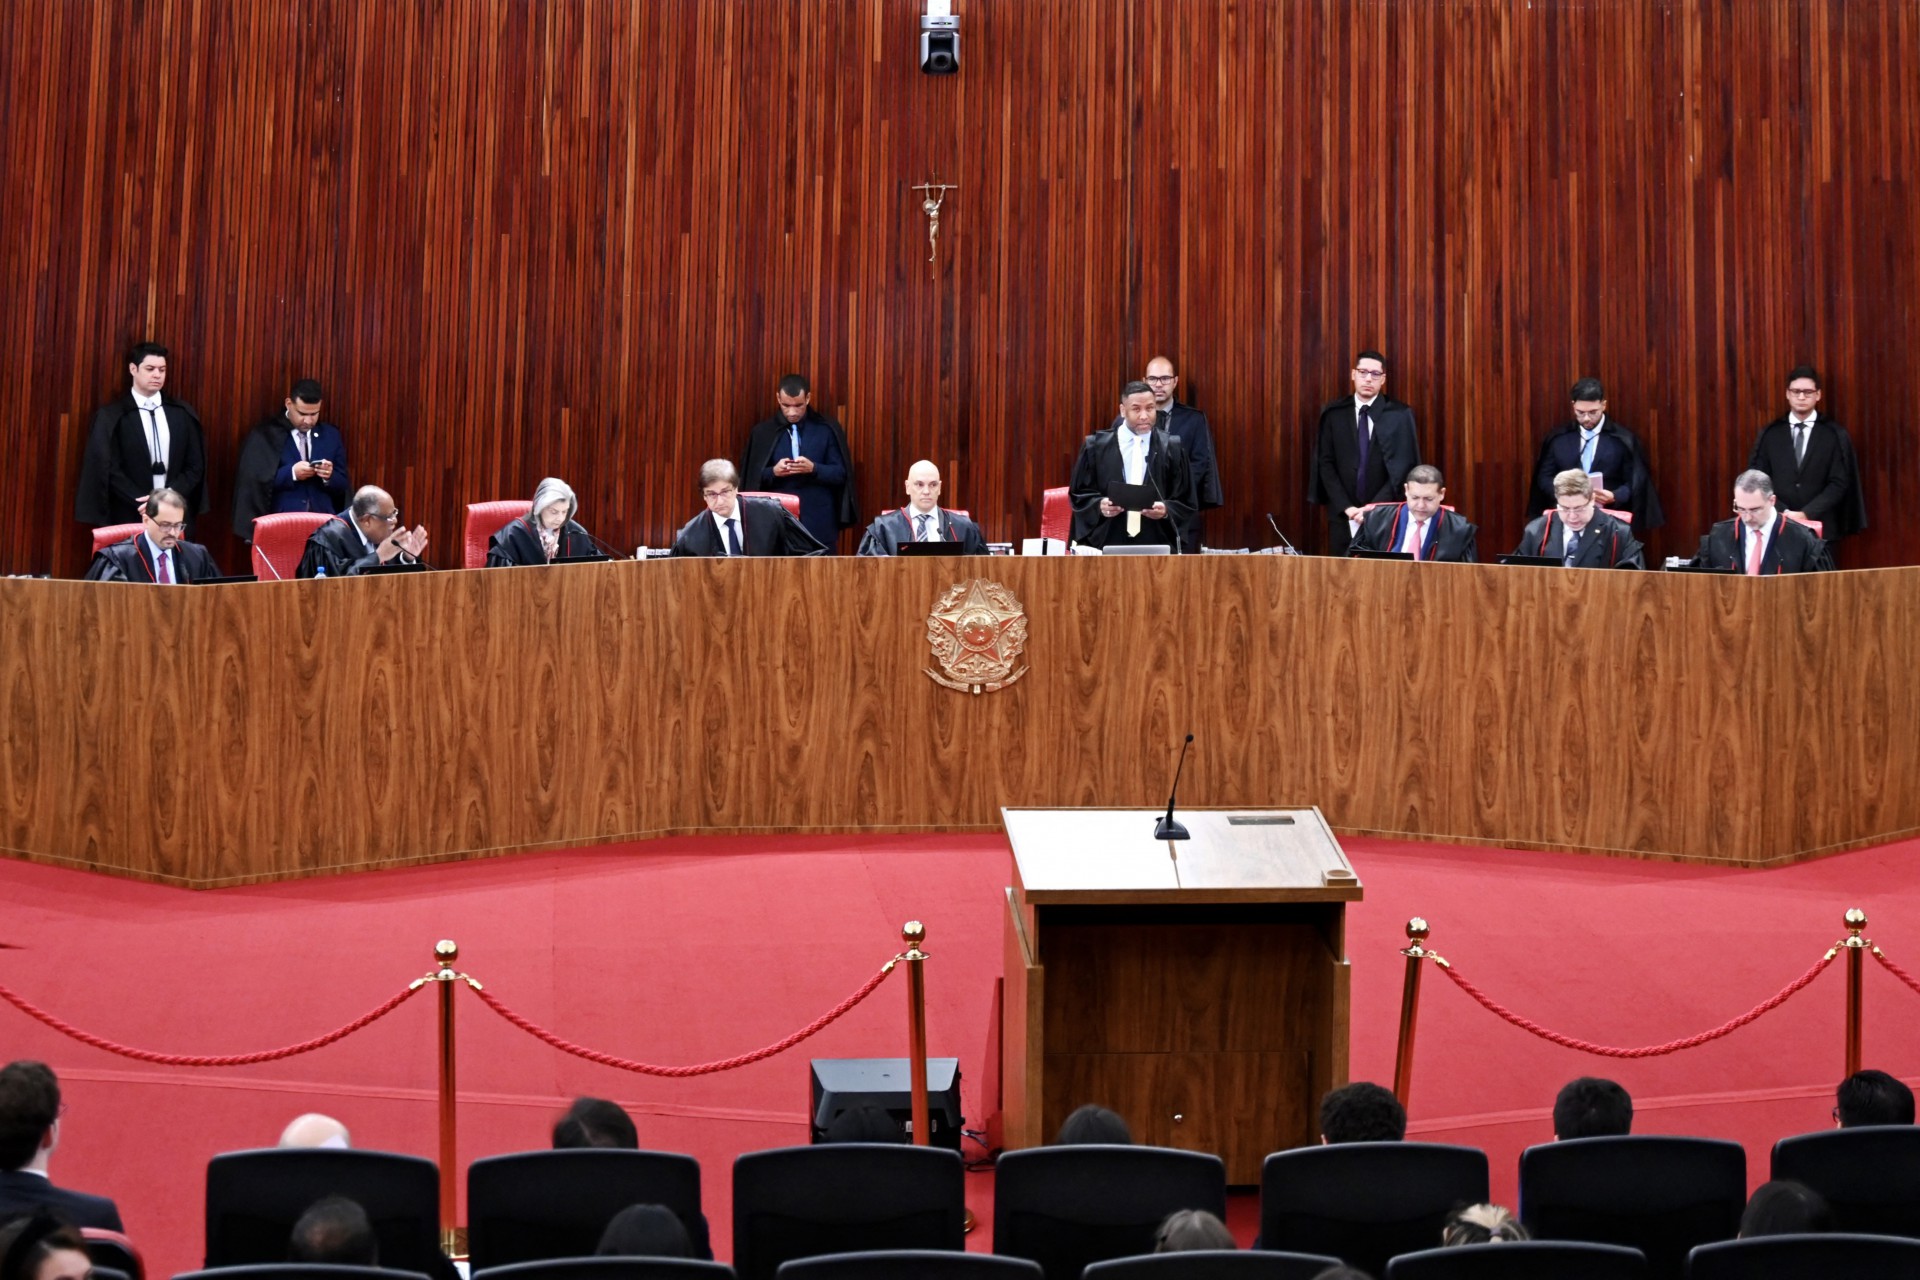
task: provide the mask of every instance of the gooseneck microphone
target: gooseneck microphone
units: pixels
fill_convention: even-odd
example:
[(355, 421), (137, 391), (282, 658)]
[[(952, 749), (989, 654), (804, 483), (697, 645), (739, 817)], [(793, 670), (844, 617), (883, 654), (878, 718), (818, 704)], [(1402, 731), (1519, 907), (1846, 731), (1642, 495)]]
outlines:
[(1298, 550), (1285, 536), (1271, 513), (1267, 513), (1267, 519), (1288, 554), (1298, 555), (1302, 554)]
[(1153, 473), (1152, 468), (1149, 464), (1145, 474), (1160, 502), (1167, 507), (1166, 520), (1173, 532), (1171, 554), (1181, 554), (1182, 529), (1165, 494)]
[(1183, 744), (1165, 815), (1157, 822), (1154, 839), (1170, 841), (1190, 839), (1190, 834), (1185, 826), (1175, 821), (1173, 817), (1178, 785), (1187, 751), (1194, 739), (1194, 734), (1188, 733)]

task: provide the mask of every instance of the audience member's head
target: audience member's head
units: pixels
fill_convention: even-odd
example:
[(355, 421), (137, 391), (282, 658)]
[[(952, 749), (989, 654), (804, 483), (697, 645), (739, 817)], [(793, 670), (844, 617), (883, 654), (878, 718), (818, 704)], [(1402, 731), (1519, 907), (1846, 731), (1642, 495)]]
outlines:
[(1631, 1129), (1632, 1105), (1628, 1092), (1618, 1083), (1604, 1078), (1580, 1077), (1571, 1081), (1559, 1091), (1553, 1109), (1553, 1129), (1556, 1140), (1628, 1135)]
[(1763, 1184), (1753, 1193), (1742, 1216), (1739, 1232), (1739, 1238), (1832, 1231), (1833, 1227), (1832, 1214), (1826, 1201), (1820, 1194), (1800, 1182), (1789, 1180), (1774, 1180)]
[(1320, 1127), (1323, 1142), (1329, 1144), (1377, 1141), (1399, 1141), (1404, 1139), (1407, 1122), (1405, 1109), (1391, 1091), (1374, 1083), (1359, 1081), (1332, 1090), (1323, 1098), (1320, 1108)]
[(16, 1217), (0, 1225), (0, 1280), (86, 1280), (91, 1270), (91, 1263), (81, 1231), (43, 1210), (31, 1215)]
[(1869, 1069), (1857, 1072), (1842, 1081), (1837, 1090), (1833, 1117), (1841, 1128), (1877, 1125), (1912, 1125), (1915, 1120), (1914, 1094), (1906, 1085), (1883, 1071)]
[(289, 1245), (289, 1261), (354, 1266), (377, 1266), (377, 1243), (368, 1215), (356, 1201), (337, 1195), (329, 1195), (308, 1208), (294, 1226)]
[(1185, 1209), (1171, 1213), (1156, 1232), (1154, 1253), (1230, 1250), (1238, 1248), (1234, 1237), (1219, 1218), (1204, 1210)]
[(1054, 1141), (1055, 1146), (1099, 1144), (1132, 1145), (1134, 1140), (1126, 1120), (1110, 1109), (1094, 1104), (1087, 1104), (1078, 1108), (1063, 1121)]
[(1530, 1239), (1530, 1234), (1506, 1208), (1492, 1204), (1478, 1204), (1455, 1210), (1443, 1225), (1442, 1247), (1522, 1241)]
[(574, 1100), (566, 1113), (555, 1123), (552, 1133), (553, 1149), (595, 1148), (638, 1149), (637, 1130), (632, 1120), (622, 1108), (610, 1101), (589, 1097), (581, 1097)]
[(635, 1204), (627, 1207), (614, 1216), (601, 1237), (595, 1253), (600, 1256), (687, 1258), (692, 1256), (691, 1240), (683, 1223), (672, 1211), (658, 1204)]
[(44, 1063), (20, 1059), (0, 1069), (0, 1170), (12, 1171), (31, 1167), (44, 1169), (46, 1157), (53, 1145), (54, 1129), (62, 1106), (57, 1076)]
[(898, 1120), (883, 1107), (868, 1104), (846, 1108), (835, 1116), (822, 1131), (822, 1143), (906, 1143), (908, 1134)]
[(287, 1125), (276, 1144), (282, 1148), (325, 1148), (346, 1149), (350, 1147), (350, 1135), (346, 1126), (338, 1120), (320, 1113), (308, 1113), (297, 1117)]

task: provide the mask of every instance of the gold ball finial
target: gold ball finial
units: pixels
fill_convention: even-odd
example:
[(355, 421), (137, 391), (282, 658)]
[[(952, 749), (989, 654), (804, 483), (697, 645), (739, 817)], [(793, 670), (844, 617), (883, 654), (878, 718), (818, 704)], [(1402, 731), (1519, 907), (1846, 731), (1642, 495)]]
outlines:
[(1424, 918), (1416, 916), (1409, 919), (1406, 926), (1406, 934), (1411, 941), (1418, 943), (1424, 942), (1430, 934), (1430, 928), (1428, 923)]
[(436, 943), (434, 950), (435, 959), (443, 966), (451, 965), (457, 958), (459, 951), (457, 943), (453, 940), (443, 939)]
[(925, 941), (926, 931), (924, 924), (917, 920), (910, 920), (903, 926), (901, 934), (902, 939), (908, 946), (916, 949)]
[(1843, 918), (1847, 928), (1856, 933), (1864, 929), (1867, 924), (1867, 917), (1864, 911), (1858, 908), (1849, 908)]

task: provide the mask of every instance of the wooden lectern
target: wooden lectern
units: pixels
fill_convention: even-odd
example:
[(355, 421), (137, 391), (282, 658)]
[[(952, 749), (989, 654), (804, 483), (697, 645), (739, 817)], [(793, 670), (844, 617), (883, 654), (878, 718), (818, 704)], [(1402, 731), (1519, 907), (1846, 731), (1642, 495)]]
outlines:
[(1178, 842), (1154, 841), (1155, 810), (1002, 809), (1014, 860), (1006, 929), (1001, 1062), (1003, 1145), (1011, 1150), (1046, 1143), (1073, 1108), (1090, 1101), (1125, 1115), (1140, 1143), (1217, 1153), (1232, 1185), (1256, 1185), (1267, 1153), (1318, 1141), (1317, 1100), (1348, 1077), (1349, 971), (1345, 950), (1345, 903), (1362, 899), (1362, 889), (1317, 807), (1286, 810), (1179, 810), (1193, 838)]

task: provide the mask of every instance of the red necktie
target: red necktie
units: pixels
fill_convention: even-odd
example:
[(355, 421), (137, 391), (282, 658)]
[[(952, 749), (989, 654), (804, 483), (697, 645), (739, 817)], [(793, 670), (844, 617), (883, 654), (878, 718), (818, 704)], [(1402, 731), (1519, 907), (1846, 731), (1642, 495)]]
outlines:
[(1760, 567), (1763, 554), (1763, 538), (1759, 531), (1749, 530), (1750, 545), (1745, 572), (1751, 576), (1758, 576), (1760, 572)]
[(169, 568), (170, 555), (163, 550), (156, 560), (157, 578), (158, 583), (168, 585), (172, 584), (173, 580)]

